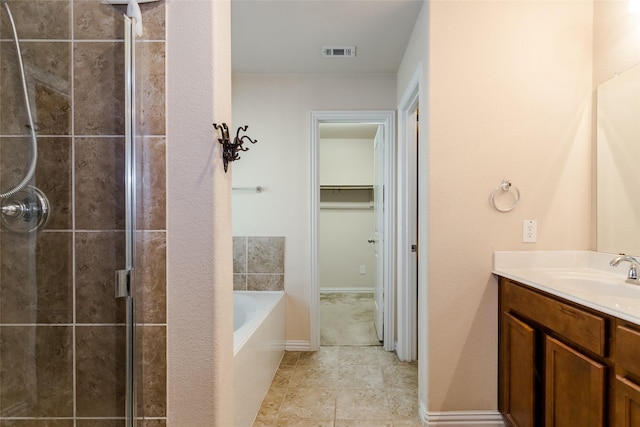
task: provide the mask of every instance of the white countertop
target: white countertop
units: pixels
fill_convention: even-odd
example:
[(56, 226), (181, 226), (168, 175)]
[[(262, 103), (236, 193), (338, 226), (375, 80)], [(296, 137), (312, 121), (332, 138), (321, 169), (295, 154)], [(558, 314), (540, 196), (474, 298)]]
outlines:
[(532, 287), (593, 309), (640, 325), (640, 285), (625, 283), (629, 263), (625, 262), (616, 267), (611, 267), (608, 262), (618, 255), (585, 251), (538, 251), (536, 252), (495, 252), (493, 273), (499, 276), (505, 277)]

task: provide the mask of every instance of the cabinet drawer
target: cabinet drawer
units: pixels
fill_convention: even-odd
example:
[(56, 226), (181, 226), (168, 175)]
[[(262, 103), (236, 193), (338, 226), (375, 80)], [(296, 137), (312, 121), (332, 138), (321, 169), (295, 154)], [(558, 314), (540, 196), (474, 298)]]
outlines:
[(615, 356), (616, 360), (621, 367), (637, 376), (640, 376), (640, 332), (623, 325), (617, 325), (616, 329), (615, 346)]
[(567, 339), (584, 348), (604, 358), (606, 349), (606, 319), (570, 305), (532, 291), (504, 279), (504, 291), (506, 308), (520, 314), (525, 317), (558, 333)]

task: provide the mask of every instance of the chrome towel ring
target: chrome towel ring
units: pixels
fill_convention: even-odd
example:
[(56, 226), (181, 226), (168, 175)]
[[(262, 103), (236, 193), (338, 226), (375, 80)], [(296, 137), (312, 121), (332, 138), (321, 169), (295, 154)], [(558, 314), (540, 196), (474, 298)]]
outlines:
[[(517, 187), (512, 185), (508, 180), (502, 180), (502, 183), (491, 193), (490, 200), (491, 205), (497, 210), (501, 212), (508, 212), (514, 209), (518, 203), (520, 199), (520, 193)], [(513, 200), (512, 204), (504, 207), (500, 207), (496, 202), (496, 195), (503, 194), (498, 192), (500, 192), (512, 194)], [(510, 190), (513, 189), (513, 192)]]

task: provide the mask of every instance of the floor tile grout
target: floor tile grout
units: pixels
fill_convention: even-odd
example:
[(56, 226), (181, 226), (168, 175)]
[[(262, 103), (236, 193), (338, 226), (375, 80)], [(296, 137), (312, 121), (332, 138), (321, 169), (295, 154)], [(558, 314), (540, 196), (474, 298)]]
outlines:
[[(421, 426), (418, 416), (417, 363), (399, 361), (394, 353), (387, 352), (379, 345), (360, 345), (363, 339), (351, 338), (346, 334), (325, 330), (325, 335), (340, 339), (342, 343), (352, 343), (356, 345), (322, 345), (318, 352), (303, 352), (299, 351), (285, 352), (280, 365), (253, 427), (408, 427)], [(367, 328), (352, 328), (352, 333), (359, 334)], [(333, 322), (330, 327), (340, 324)], [(339, 302), (339, 297), (333, 299)], [(368, 321), (373, 322), (373, 317)]]

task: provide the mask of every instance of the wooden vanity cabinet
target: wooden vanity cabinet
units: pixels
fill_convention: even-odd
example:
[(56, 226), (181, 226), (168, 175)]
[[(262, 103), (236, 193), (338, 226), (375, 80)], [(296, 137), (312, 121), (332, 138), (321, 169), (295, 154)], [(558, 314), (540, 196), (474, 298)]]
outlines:
[[(607, 357), (609, 349), (608, 339), (611, 319), (505, 278), (500, 278), (499, 407), (507, 425), (514, 427), (601, 427), (610, 425), (608, 379), (611, 364)], [(638, 420), (628, 426), (639, 427)]]
[(617, 363), (616, 369), (614, 398), (615, 402), (615, 427), (636, 427), (640, 426), (640, 327), (616, 319), (614, 357)]
[(606, 383), (605, 379), (606, 367), (576, 350), (549, 336), (545, 336), (545, 360), (544, 364), (545, 376), (545, 397), (544, 402), (545, 426), (605, 426), (605, 413)]
[(535, 427), (537, 420), (536, 406), (538, 401), (536, 392), (539, 387), (537, 378), (536, 355), (536, 330), (507, 312), (501, 312), (500, 357), (500, 371), (499, 375), (501, 392), (499, 402), (500, 410), (511, 425), (518, 427)]

